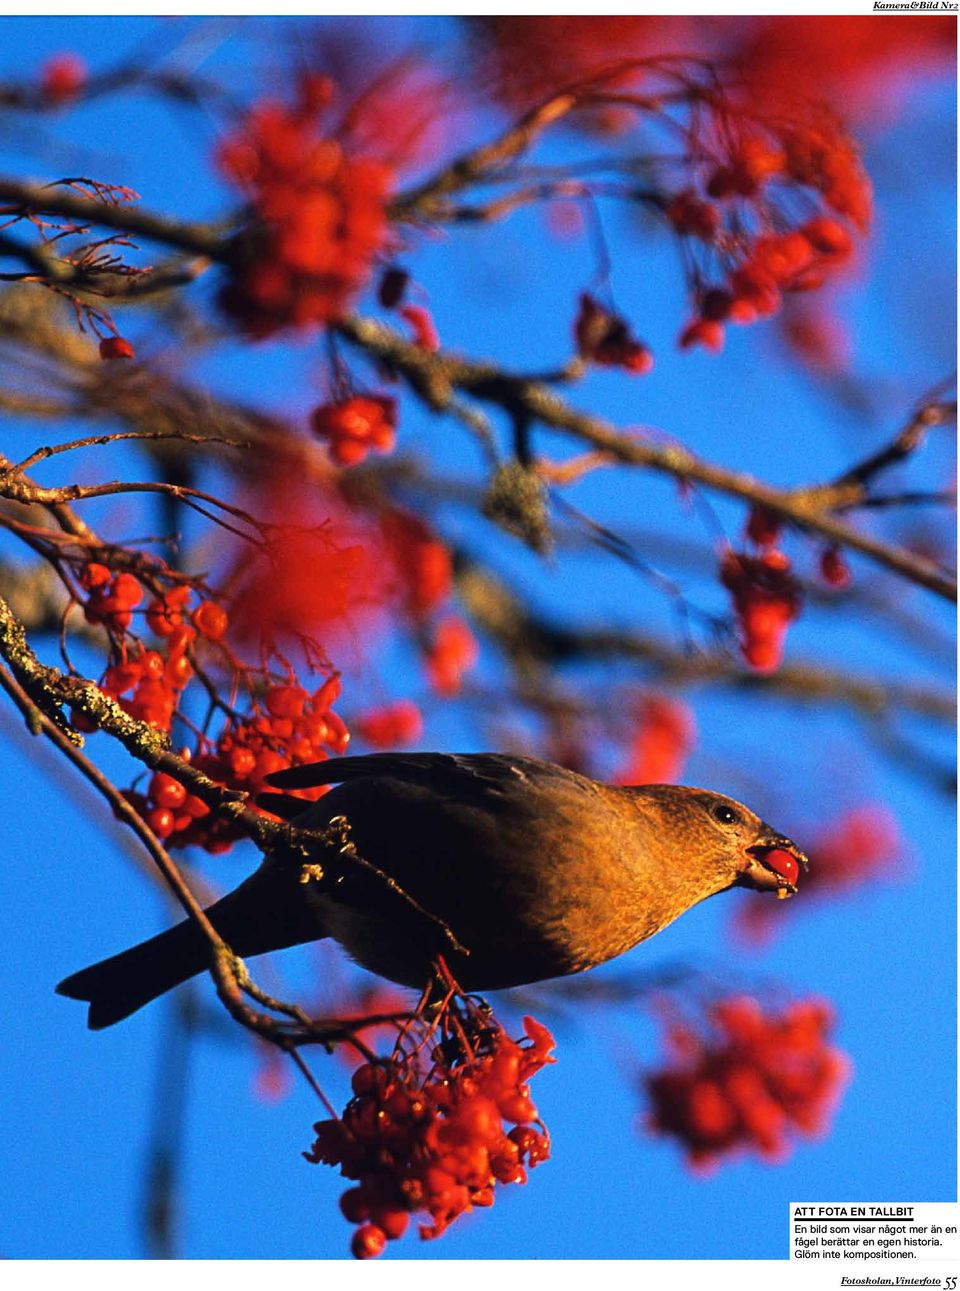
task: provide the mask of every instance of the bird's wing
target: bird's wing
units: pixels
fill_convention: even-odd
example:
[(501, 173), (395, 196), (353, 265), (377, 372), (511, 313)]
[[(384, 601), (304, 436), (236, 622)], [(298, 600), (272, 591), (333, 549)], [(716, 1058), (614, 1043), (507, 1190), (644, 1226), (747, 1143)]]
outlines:
[(281, 790), (301, 789), (371, 777), (388, 778), (438, 789), (447, 786), (453, 791), (468, 793), (470, 787), (491, 790), (529, 781), (532, 785), (543, 785), (545, 780), (560, 776), (565, 782), (582, 781), (584, 787), (591, 786), (592, 782), (551, 764), (534, 759), (498, 754), (380, 753), (369, 755), (344, 757), (287, 769), (266, 777), (266, 784)]
[(256, 795), (254, 800), (256, 805), (286, 821), (293, 821), (310, 809), (313, 804), (301, 798), (281, 793), (264, 792)]

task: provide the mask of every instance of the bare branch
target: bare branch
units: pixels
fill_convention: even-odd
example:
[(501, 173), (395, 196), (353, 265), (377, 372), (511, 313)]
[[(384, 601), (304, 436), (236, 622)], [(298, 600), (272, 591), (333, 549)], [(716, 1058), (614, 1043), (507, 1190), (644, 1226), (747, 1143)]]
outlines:
[(813, 532), (835, 544), (855, 550), (880, 565), (948, 599), (956, 601), (956, 580), (933, 562), (904, 549), (880, 542), (836, 519), (821, 501), (822, 490), (816, 486), (793, 490), (776, 489), (743, 472), (736, 472), (699, 458), (678, 444), (657, 444), (620, 430), (605, 421), (577, 410), (541, 381), (444, 352), (427, 353), (379, 321), (351, 318), (336, 325), (341, 335), (394, 367), (427, 404), (439, 411), (446, 408), (458, 388), (485, 402), (495, 403), (513, 418), (525, 416), (555, 430), (566, 432), (619, 462), (649, 469), (685, 481), (692, 481), (773, 512), (799, 528)]
[(6, 177), (0, 179), (0, 201), (9, 205), (2, 213), (8, 217), (40, 213), (69, 218), (84, 226), (93, 225), (144, 237), (153, 241), (214, 260), (225, 260), (228, 255), (229, 240), (213, 226), (175, 220), (128, 204), (116, 205), (86, 197), (67, 188), (26, 182)]

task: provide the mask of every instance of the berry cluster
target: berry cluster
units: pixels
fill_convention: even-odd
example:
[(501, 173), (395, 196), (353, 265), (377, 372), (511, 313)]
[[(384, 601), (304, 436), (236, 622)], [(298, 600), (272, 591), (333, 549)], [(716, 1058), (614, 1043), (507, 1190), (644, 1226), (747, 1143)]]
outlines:
[(634, 706), (633, 718), (635, 723), (629, 747), (627, 763), (616, 777), (616, 782), (623, 784), (663, 784), (677, 781), (696, 736), (692, 714), (686, 706), (661, 695), (649, 694), (639, 697)]
[(90, 624), (102, 624), (112, 636), (122, 636), (131, 625), (134, 611), (142, 601), (144, 593), (143, 587), (137, 578), (128, 572), (113, 573), (108, 567), (98, 562), (89, 562), (79, 571), (78, 580), (81, 587), (89, 593), (84, 605), (84, 616)]
[[(113, 573), (106, 565), (89, 561), (78, 573), (78, 584), (88, 592), (83, 611), (88, 622), (104, 625), (111, 637), (118, 657), (105, 671), (99, 687), (133, 717), (169, 731), (180, 694), (194, 673), (190, 653), (199, 635), (214, 644), (221, 641), (228, 627), (228, 615), (218, 603), (202, 599), (191, 613), (187, 605), (194, 594), (189, 584), (178, 584), (149, 602), (144, 616), (148, 628), (164, 643), (161, 650), (146, 649), (140, 642), (131, 648), (125, 638), (145, 591), (140, 581), (128, 572)], [(78, 718), (78, 725), (89, 730), (89, 724)]]
[(800, 586), (791, 571), (791, 561), (782, 551), (770, 548), (755, 556), (729, 549), (724, 552), (720, 566), (721, 583), (731, 592), (739, 629), (741, 649), (745, 659), (757, 672), (766, 673), (774, 672), (781, 664), (787, 627), (799, 614), (801, 603)]
[(341, 1119), (317, 1123), (316, 1138), (306, 1160), (340, 1166), (342, 1175), (358, 1183), (341, 1196), (341, 1209), (349, 1222), (358, 1225), (350, 1247), (356, 1259), (381, 1255), (387, 1241), (404, 1235), (412, 1213), (425, 1212), (430, 1222), (419, 1225), (421, 1239), (438, 1238), (462, 1213), (494, 1204), (496, 1184), (525, 1183), (526, 1168), (549, 1158), (549, 1136), (531, 1125), (538, 1117), (526, 1081), (553, 1059), (554, 1040), (549, 1031), (530, 1017), (524, 1019), (525, 1040), (516, 1043), (475, 1007), (459, 1013), (458, 1054), (451, 1060), (446, 1055), (449, 1044), (436, 1048), (431, 1069), (423, 1076), (414, 1057), (401, 1056), (359, 1067), (352, 1077), (353, 1096)]
[[(230, 623), (226, 611), (214, 601), (202, 598), (191, 608), (195, 591), (188, 583), (177, 583), (150, 599), (144, 613), (145, 624), (158, 642), (158, 649), (148, 649), (138, 640), (127, 640), (134, 610), (145, 594), (140, 581), (128, 572), (113, 574), (108, 567), (91, 561), (78, 572), (78, 583), (89, 593), (83, 609), (89, 622), (105, 624), (112, 639), (115, 660), (106, 668), (99, 687), (133, 717), (169, 732), (182, 694), (194, 674), (197, 642), (218, 647), (231, 673), (254, 696), (251, 716), (233, 714), (214, 745), (203, 736), (196, 754), (187, 750), (181, 755), (215, 782), (256, 795), (264, 789), (266, 776), (288, 767), (319, 761), (344, 752), (351, 737), (343, 721), (333, 709), (341, 690), (338, 676), (330, 677), (311, 694), (290, 677), (281, 684), (264, 667), (251, 670), (243, 667), (223, 644)], [(170, 775), (156, 773), (144, 793), (132, 791), (126, 795), (160, 838), (173, 846), (198, 845), (213, 853), (228, 851), (241, 832), (233, 821), (213, 816), (208, 806)], [(324, 787), (296, 792), (308, 804), (324, 794)], [(92, 729), (82, 714), (73, 713), (77, 729)]]
[[(782, 657), (784, 636), (789, 623), (796, 618), (800, 608), (800, 588), (792, 574), (789, 558), (777, 548), (785, 525), (780, 516), (760, 505), (753, 505), (745, 526), (745, 538), (759, 550), (756, 556), (726, 551), (721, 562), (721, 581), (733, 593), (745, 658), (759, 671), (768, 672), (776, 669)], [(853, 577), (839, 547), (831, 545), (822, 549), (819, 560), (819, 574), (826, 585), (838, 590), (848, 587)]]
[[(633, 61), (670, 48), (735, 64), (751, 91), (777, 112), (810, 95), (813, 81), (818, 96), (841, 104), (846, 119), (857, 116), (888, 119), (898, 111), (901, 96), (896, 89), (905, 67), (913, 65), (917, 76), (941, 65), (953, 74), (956, 50), (954, 25), (950, 19), (918, 22), (906, 14), (878, 22), (870, 15), (835, 16), (828, 25), (810, 16), (729, 16), (723, 25), (705, 24), (688, 15), (590, 16), (483, 16), (469, 20), (481, 45), (473, 66), (480, 89), (512, 108), (531, 106), (555, 92), (604, 72), (602, 83), (625, 87), (650, 73), (651, 65)], [(628, 128), (633, 116), (608, 110), (577, 122), (605, 132)]]
[(852, 1070), (848, 1058), (829, 1042), (834, 1024), (831, 1007), (819, 998), (793, 1002), (780, 1014), (766, 1013), (756, 998), (736, 996), (717, 1002), (709, 1012), (707, 1034), (701, 1034), (685, 1025), (672, 1027), (669, 1038), (673, 1061), (666, 1069), (645, 1077), (644, 1084), (653, 1106), (647, 1124), (656, 1133), (672, 1136), (684, 1146), (689, 1164), (700, 1171), (712, 1169), (723, 1159), (752, 1148), (767, 1160), (780, 1161), (790, 1154), (792, 1133), (813, 1136), (824, 1132)]
[[(332, 707), (339, 695), (340, 681), (335, 676), (322, 684), (312, 695), (297, 684), (271, 685), (257, 702), (254, 716), (231, 722), (220, 736), (213, 751), (202, 751), (191, 758), (194, 766), (217, 783), (255, 795), (266, 789), (266, 776), (292, 766), (326, 760), (331, 753), (344, 754), (351, 735)], [(203, 803), (170, 777), (160, 774), (152, 777), (146, 796), (138, 801), (155, 833), (174, 847), (200, 846), (212, 854), (227, 852), (242, 834), (242, 829), (229, 819), (212, 816)], [(292, 792), (307, 804), (319, 798), (328, 790), (322, 786)]]
[(255, 106), (221, 148), (218, 161), (223, 174), (247, 195), (257, 223), (235, 258), (230, 280), (220, 295), (223, 307), (252, 337), (266, 337), (283, 328), (321, 326), (343, 314), (356, 292), (364, 285), (387, 233), (386, 201), (394, 178), (390, 169), (375, 159), (349, 154), (344, 143), (333, 136), (323, 122), (335, 89), (327, 78), (307, 74), (300, 78), (298, 101), (291, 107), (269, 99)]
[(313, 431), (321, 440), (326, 442), (331, 459), (340, 466), (349, 466), (363, 461), (371, 450), (384, 455), (391, 452), (395, 446), (397, 413), (395, 400), (385, 396), (354, 396), (320, 406), (311, 413), (310, 424)]
[(602, 305), (586, 292), (580, 296), (579, 312), (574, 323), (574, 341), (577, 352), (581, 357), (600, 366), (619, 367), (635, 374), (647, 374), (654, 366), (653, 356), (649, 348), (634, 337), (626, 320)]
[[(694, 262), (693, 289), (698, 312), (681, 333), (679, 343), (684, 349), (698, 344), (717, 352), (723, 346), (725, 323), (748, 324), (780, 312), (784, 294), (818, 289), (848, 263), (855, 247), (849, 226), (863, 234), (870, 223), (871, 187), (851, 141), (826, 117), (788, 124), (737, 121), (717, 108), (716, 138), (699, 146), (702, 190), (689, 186), (674, 194), (665, 204), (665, 215), (676, 233), (689, 240), (688, 251)], [(724, 281), (710, 283), (705, 266), (697, 265), (700, 246), (708, 246), (723, 268)], [(800, 191), (814, 210), (798, 221), (786, 207), (795, 203)]]
[(151, 777), (145, 796), (129, 790), (125, 796), (144, 818), (160, 840), (184, 839), (193, 834), (198, 834), (208, 827), (200, 824), (210, 816), (212, 810), (201, 799), (190, 793), (182, 783), (173, 777), (158, 771)]
[(128, 650), (121, 661), (108, 667), (100, 684), (102, 690), (116, 700), (130, 716), (169, 731), (181, 692), (194, 674), (188, 651), (197, 633), (189, 627), (182, 625), (170, 633), (166, 645), (166, 655), (157, 650), (141, 650), (138, 654)]

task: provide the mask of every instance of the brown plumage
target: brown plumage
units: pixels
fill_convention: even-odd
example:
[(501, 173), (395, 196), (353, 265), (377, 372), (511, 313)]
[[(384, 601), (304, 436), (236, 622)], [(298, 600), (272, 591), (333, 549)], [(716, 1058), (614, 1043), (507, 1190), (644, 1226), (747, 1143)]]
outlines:
[[(796, 846), (732, 799), (700, 789), (677, 786), (610, 787), (546, 762), (497, 754), (457, 755), (424, 753), (349, 757), (277, 773), (270, 781), (284, 790), (328, 783), (339, 785), (305, 812), (297, 798), (263, 795), (261, 802), (313, 829), (343, 815), (360, 856), (394, 880), (422, 910), (368, 869), (349, 862), (320, 882), (301, 882), (301, 862), (270, 855), (251, 877), (207, 911), (214, 925), (237, 954), (245, 957), (331, 935), (363, 967), (408, 986), (423, 987), (439, 953), (465, 990), (494, 990), (577, 972), (609, 960), (656, 933), (701, 900), (737, 884), (786, 894), (795, 890), (795, 878), (806, 859)], [(208, 966), (208, 942), (190, 920), (144, 943), (76, 974), (59, 985), (59, 993), (90, 1002), (89, 1025), (95, 1029), (110, 1025)], [(447, 927), (467, 953), (454, 951), (442, 925)]]

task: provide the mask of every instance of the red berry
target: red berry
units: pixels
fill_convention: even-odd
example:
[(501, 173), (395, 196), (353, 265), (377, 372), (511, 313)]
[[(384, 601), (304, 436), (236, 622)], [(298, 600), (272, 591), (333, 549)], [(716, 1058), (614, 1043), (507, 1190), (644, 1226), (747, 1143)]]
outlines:
[(843, 257), (849, 256), (853, 249), (852, 238), (845, 228), (836, 220), (826, 217), (817, 217), (804, 224), (801, 231), (815, 250), (822, 254)]
[(161, 839), (166, 839), (172, 834), (175, 822), (175, 817), (173, 812), (167, 808), (158, 806), (148, 813), (146, 819), (153, 832)]
[(340, 695), (342, 686), (339, 674), (335, 674), (322, 683), (312, 696), (313, 709), (317, 712), (326, 712), (336, 702)]
[(731, 304), (726, 321), (741, 325), (749, 325), (755, 322), (760, 315), (754, 305), (742, 298), (735, 298)]
[(232, 750), (229, 755), (230, 766), (235, 777), (241, 780), (246, 778), (254, 771), (256, 764), (256, 757), (247, 747), (239, 747)]
[(667, 205), (665, 214), (678, 233), (696, 236), (707, 241), (711, 241), (720, 228), (722, 218), (717, 206), (697, 199), (691, 190), (687, 189), (676, 195)]
[(792, 854), (781, 849), (772, 849), (764, 853), (763, 861), (786, 879), (790, 884), (795, 884), (799, 876), (800, 869), (798, 861)]
[(201, 819), (207, 816), (211, 813), (211, 808), (201, 799), (193, 795), (188, 795), (184, 805), (185, 812), (195, 819)]
[(361, 1188), (356, 1187), (347, 1190), (341, 1197), (339, 1203), (341, 1211), (347, 1221), (352, 1224), (360, 1224), (370, 1217), (370, 1206), (369, 1199)]
[(797, 274), (808, 268), (813, 258), (813, 249), (808, 239), (797, 230), (777, 236), (759, 239), (754, 248), (752, 257), (755, 263), (767, 272), (778, 283), (788, 283)]
[(382, 1090), (386, 1080), (386, 1074), (382, 1068), (369, 1063), (362, 1065), (355, 1070), (351, 1079), (351, 1086), (356, 1096), (364, 1096)]
[(104, 604), (105, 611), (104, 622), (108, 629), (117, 632), (124, 631), (129, 628), (132, 622), (132, 613), (128, 610), (115, 608), (115, 602), (111, 604)]
[(824, 550), (820, 564), (822, 577), (827, 584), (836, 588), (846, 588), (851, 581), (851, 573), (840, 550), (834, 546)]
[(305, 71), (300, 74), (297, 85), (299, 111), (305, 116), (315, 116), (330, 103), (335, 91), (334, 83), (329, 77), (321, 73)]
[(370, 710), (356, 718), (355, 728), (362, 738), (376, 748), (409, 747), (419, 739), (423, 728), (422, 716), (418, 707), (410, 701), (402, 700), (378, 709)]
[(385, 1249), (387, 1238), (382, 1229), (372, 1224), (364, 1224), (353, 1233), (351, 1244), (351, 1252), (355, 1259), (366, 1259), (375, 1258), (381, 1255)]
[(439, 336), (431, 314), (425, 307), (409, 304), (400, 309), (400, 314), (411, 327), (414, 343), (420, 348), (430, 352), (436, 352), (440, 347)]
[(281, 755), (271, 750), (265, 750), (256, 757), (255, 772), (256, 779), (261, 780), (278, 771), (286, 769), (290, 765), (288, 760)]
[(53, 55), (45, 61), (40, 70), (40, 90), (42, 95), (49, 103), (58, 105), (67, 103), (76, 98), (85, 86), (88, 74), (86, 64), (79, 56), (71, 52), (64, 52)]
[(780, 573), (786, 573), (790, 568), (790, 560), (786, 553), (775, 549), (766, 551), (759, 556), (759, 563), (766, 569)]
[(761, 506), (755, 504), (750, 511), (746, 527), (746, 534), (757, 546), (764, 547), (772, 546), (779, 540), (783, 527), (783, 521), (781, 517)]
[(176, 626), (181, 620), (179, 613), (170, 609), (164, 599), (154, 599), (149, 605), (146, 612), (146, 622), (152, 632), (157, 636), (166, 637), (170, 635)]
[(762, 636), (752, 635), (745, 638), (743, 645), (743, 654), (748, 663), (757, 671), (763, 673), (772, 673), (779, 667), (783, 654), (783, 637), (778, 635)]
[(78, 577), (81, 584), (87, 590), (93, 590), (105, 586), (111, 580), (111, 570), (106, 566), (96, 562), (90, 562), (83, 567)]
[(186, 654), (170, 654), (165, 669), (165, 678), (173, 689), (181, 690), (187, 685), (193, 674), (193, 668)]
[(724, 338), (724, 329), (721, 323), (714, 320), (702, 318), (693, 320), (683, 331), (679, 339), (679, 346), (684, 349), (699, 345), (713, 352), (718, 352), (723, 348)]
[(355, 465), (364, 460), (368, 452), (368, 445), (364, 441), (345, 438), (331, 441), (328, 449), (330, 456), (337, 465), (345, 467)]
[(146, 651), (141, 659), (144, 677), (156, 681), (160, 680), (164, 677), (165, 661), (162, 655), (156, 651)]
[(164, 773), (158, 772), (151, 779), (148, 792), (149, 798), (155, 805), (173, 810), (177, 810), (183, 806), (187, 798), (187, 790), (179, 781)]
[(99, 347), (99, 353), (102, 360), (109, 361), (121, 359), (133, 360), (136, 356), (132, 345), (125, 338), (118, 336), (111, 336), (101, 339)]
[(386, 396), (370, 397), (355, 396), (338, 402), (324, 405), (314, 410), (310, 419), (312, 428), (319, 437), (327, 441), (331, 457), (341, 465), (351, 465), (363, 459), (371, 448), (381, 453), (390, 451), (395, 443), (396, 409), (394, 400)]
[(291, 719), (302, 717), (304, 707), (309, 698), (308, 693), (300, 686), (284, 686), (269, 688), (264, 697), (265, 706), (272, 717)]
[(622, 363), (624, 369), (636, 375), (645, 375), (653, 370), (655, 363), (653, 354), (648, 347), (640, 343), (636, 343), (625, 348)]
[[(168, 650), (170, 656), (184, 653), (188, 646), (196, 639), (196, 632), (194, 628), (179, 621), (173, 629), (169, 635)], [(176, 616), (179, 620), (179, 612)]]
[(227, 614), (222, 607), (211, 601), (203, 601), (192, 614), (192, 624), (202, 636), (211, 641), (220, 641), (225, 635), (229, 622)]
[(524, 1086), (503, 1097), (498, 1100), (498, 1108), (504, 1119), (516, 1123), (526, 1123), (537, 1119), (537, 1110), (530, 1097), (528, 1089)]
[(395, 1240), (403, 1236), (409, 1224), (410, 1217), (409, 1212), (395, 1208), (380, 1208), (376, 1213), (374, 1217), (378, 1226), (382, 1229), (388, 1239)]
[(143, 589), (136, 577), (129, 573), (124, 572), (117, 575), (113, 587), (113, 596), (118, 606), (122, 609), (130, 609), (138, 605), (143, 597)]
[(142, 663), (138, 660), (113, 665), (107, 669), (100, 687), (107, 693), (115, 697), (120, 695), (134, 688), (140, 681), (143, 674)]
[(98, 728), (96, 722), (89, 718), (78, 709), (71, 707), (70, 714), (70, 723), (77, 732), (90, 734), (95, 732)]

